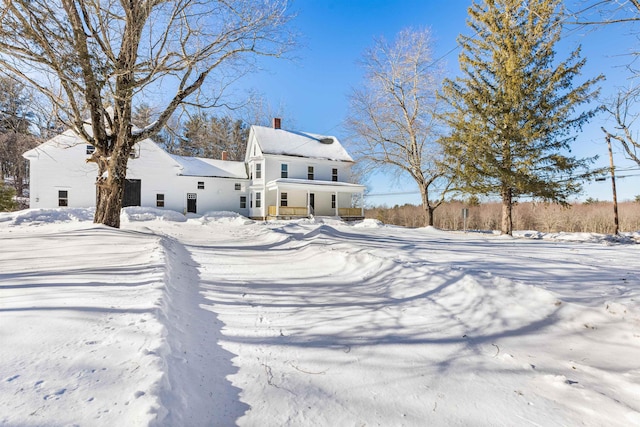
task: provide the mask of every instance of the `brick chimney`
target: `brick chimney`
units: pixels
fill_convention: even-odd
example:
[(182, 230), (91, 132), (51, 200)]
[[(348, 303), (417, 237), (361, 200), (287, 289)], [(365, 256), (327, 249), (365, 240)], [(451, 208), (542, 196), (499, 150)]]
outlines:
[(228, 152), (226, 151), (222, 151), (221, 156), (221, 160), (226, 161), (228, 160)]
[(273, 118), (273, 128), (276, 129), (281, 129), (281, 118)]

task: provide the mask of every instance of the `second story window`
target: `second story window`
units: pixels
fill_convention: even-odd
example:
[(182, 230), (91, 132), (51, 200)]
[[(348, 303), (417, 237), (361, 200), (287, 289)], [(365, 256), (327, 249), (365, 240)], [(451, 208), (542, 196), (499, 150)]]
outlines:
[(205, 182), (199, 181), (197, 185), (197, 188), (200, 189), (204, 189), (205, 187), (204, 183)]
[(333, 168), (332, 171), (332, 181), (337, 182), (338, 180), (338, 170), (337, 168)]
[(236, 191), (240, 191), (241, 189), (241, 184), (239, 183), (235, 183), (235, 189)]
[(288, 178), (288, 164), (283, 164), (285, 163), (281, 164), (281, 178)]
[(314, 167), (312, 166), (308, 166), (308, 175), (307, 179), (310, 180), (314, 180)]
[(256, 163), (255, 166), (255, 178), (257, 179), (261, 179), (262, 177), (262, 172), (261, 163)]
[(93, 154), (95, 151), (95, 147), (92, 145), (87, 144), (86, 147), (86, 154), (89, 155)]

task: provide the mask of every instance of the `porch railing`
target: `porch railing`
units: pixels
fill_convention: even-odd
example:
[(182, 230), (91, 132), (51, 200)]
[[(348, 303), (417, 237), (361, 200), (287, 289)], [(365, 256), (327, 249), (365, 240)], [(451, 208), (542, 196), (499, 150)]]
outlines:
[(360, 217), (362, 216), (362, 212), (361, 208), (338, 208), (338, 215), (341, 217)]
[[(272, 205), (268, 207), (268, 215), (272, 217), (278, 216), (295, 217), (308, 217), (308, 212), (307, 207), (295, 207), (291, 206), (283, 207), (279, 207), (279, 212), (277, 212), (277, 207)], [(354, 217), (362, 217), (362, 212), (361, 208), (338, 208), (338, 215), (345, 218)]]
[(304, 217), (308, 216), (308, 212), (306, 207), (289, 207), (291, 206), (283, 207), (284, 206), (279, 207), (279, 213), (277, 213), (277, 206), (269, 206), (268, 212), (269, 216), (277, 216), (275, 215), (284, 216), (299, 216)]

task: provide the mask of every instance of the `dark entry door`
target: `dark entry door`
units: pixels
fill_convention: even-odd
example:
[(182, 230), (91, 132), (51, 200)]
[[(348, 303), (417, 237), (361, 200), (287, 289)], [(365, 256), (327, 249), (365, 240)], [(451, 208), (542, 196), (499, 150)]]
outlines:
[(315, 210), (315, 195), (314, 193), (310, 193), (309, 196), (309, 203), (311, 214), (314, 214)]
[(123, 207), (134, 206), (141, 206), (141, 179), (125, 179), (124, 193), (123, 200)]
[(197, 197), (196, 193), (188, 193), (187, 196), (187, 212), (190, 213), (197, 213)]

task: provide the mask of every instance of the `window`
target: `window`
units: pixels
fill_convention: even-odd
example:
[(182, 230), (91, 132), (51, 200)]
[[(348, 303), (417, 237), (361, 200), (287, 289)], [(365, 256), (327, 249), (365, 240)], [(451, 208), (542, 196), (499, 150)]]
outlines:
[(95, 147), (92, 145), (86, 145), (86, 154), (89, 155), (93, 154), (95, 151)]
[(235, 183), (235, 189), (236, 191), (240, 191), (241, 189), (241, 184), (239, 183)]
[(285, 163), (281, 164), (281, 178), (288, 178), (288, 164), (283, 164)]
[(58, 206), (60, 207), (64, 207), (68, 206), (68, 191), (66, 190), (59, 190), (58, 193)]
[(287, 193), (283, 193), (285, 192), (281, 193), (281, 201), (280, 206), (283, 207), (287, 207), (288, 205), (288, 197)]
[(314, 167), (312, 166), (308, 166), (308, 175), (307, 179), (310, 180), (314, 180)]
[(240, 207), (241, 209), (245, 209), (247, 206), (247, 202), (246, 204), (247, 199), (246, 196), (240, 196)]
[(335, 209), (336, 205), (336, 196), (337, 195), (333, 194), (331, 196), (331, 208)]
[(136, 147), (134, 146), (131, 150), (129, 154), (129, 158), (132, 159), (140, 158), (139, 157), (138, 147)]
[(256, 163), (255, 168), (255, 178), (257, 179), (261, 179), (261, 163)]
[(260, 192), (256, 192), (255, 196), (255, 206), (256, 208), (260, 208), (261, 206), (261, 194)]
[(156, 194), (156, 207), (164, 207), (165, 205), (165, 199), (164, 194), (158, 194), (160, 193)]
[(205, 182), (199, 181), (197, 185), (197, 189), (203, 189), (205, 188), (204, 183)]
[(333, 168), (332, 171), (332, 181), (337, 182), (338, 180), (338, 170), (337, 168)]

